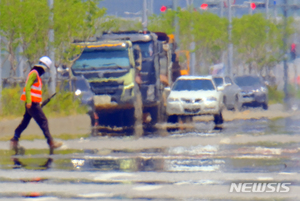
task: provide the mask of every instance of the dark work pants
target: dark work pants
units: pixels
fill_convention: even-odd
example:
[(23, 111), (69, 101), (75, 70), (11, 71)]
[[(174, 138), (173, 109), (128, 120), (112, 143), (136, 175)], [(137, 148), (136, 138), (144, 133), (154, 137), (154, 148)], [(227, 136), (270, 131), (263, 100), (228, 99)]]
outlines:
[(14, 139), (18, 141), (20, 137), (22, 132), (26, 129), (30, 122), (31, 118), (33, 118), (39, 126), (43, 132), (48, 144), (52, 141), (52, 137), (49, 131), (48, 122), (48, 121), (39, 103), (36, 103), (32, 102), (32, 105), (30, 109), (27, 109), (25, 103), (25, 108), (26, 110), (22, 121), (18, 127), (16, 128), (14, 136)]

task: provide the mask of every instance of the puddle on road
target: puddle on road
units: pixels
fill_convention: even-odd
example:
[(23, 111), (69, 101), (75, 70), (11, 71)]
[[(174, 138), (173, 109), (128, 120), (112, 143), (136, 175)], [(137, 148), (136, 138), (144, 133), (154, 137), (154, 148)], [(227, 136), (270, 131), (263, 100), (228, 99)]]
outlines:
[[(193, 172), (248, 173), (277, 173), (281, 172), (290, 173), (300, 173), (300, 161), (298, 149), (300, 143), (286, 143), (256, 142), (258, 143), (238, 144), (229, 144), (198, 146), (191, 146), (187, 147), (181, 146), (166, 148), (145, 149), (137, 150), (126, 149), (114, 150), (91, 149), (89, 150), (56, 150), (54, 156), (48, 157), (49, 150), (45, 150), (27, 149), (24, 156), (12, 157), (13, 151), (0, 150), (0, 169), (5, 170), (14, 169), (17, 171), (55, 171), (55, 170), (88, 172), (89, 174), (93, 172), (103, 172), (108, 175), (112, 172), (126, 174), (132, 174), (138, 172), (170, 172), (175, 174), (184, 172), (188, 173)], [(179, 140), (183, 136), (194, 136), (209, 137), (218, 135), (253, 134), (297, 134), (300, 127), (298, 124), (299, 120), (295, 118), (287, 118), (274, 120), (263, 119), (257, 120), (238, 120), (225, 123), (222, 129), (216, 130), (212, 129), (213, 125), (209, 123), (197, 123), (196, 128), (196, 132), (176, 133), (170, 134)], [(42, 179), (34, 181), (29, 181), (20, 179), (12, 180), (5, 178), (0, 178), (0, 183), (7, 183), (11, 182), (11, 184), (29, 182), (40, 182), (47, 184), (89, 184), (102, 185), (121, 184), (119, 185), (129, 184), (126, 180), (117, 180), (107, 179), (106, 181), (102, 179), (93, 181), (86, 179)], [(163, 185), (229, 185), (230, 183), (224, 181), (214, 180), (203, 180), (195, 178), (195, 180), (183, 180), (175, 182), (143, 181), (134, 181), (130, 184), (148, 185)], [(0, 197), (7, 197), (18, 200), (20, 199), (15, 194), (0, 194)], [(103, 200), (111, 200), (128, 199), (127, 197), (102, 197)], [(53, 193), (47, 196), (53, 196), (59, 198), (68, 198), (63, 195)], [(294, 185), (300, 186), (300, 182), (289, 181)], [(154, 200), (156, 199), (146, 197), (141, 200)], [(155, 134), (146, 136), (155, 138)], [(71, 198), (77, 200), (78, 198), (73, 197)], [(208, 199), (214, 201), (218, 199)], [(244, 182), (241, 180), (235, 182)]]
[[(165, 172), (219, 172), (242, 173), (253, 172), (257, 173), (278, 172), (300, 172), (300, 164), (298, 156), (298, 152), (294, 153), (283, 153), (280, 148), (264, 148), (252, 146), (236, 145), (232, 146), (228, 145), (220, 146), (214, 146), (208, 145), (206, 146), (182, 147), (177, 147), (166, 149), (154, 149), (134, 151), (126, 150), (111, 150), (109, 154), (100, 155), (94, 150), (65, 150), (50, 157), (48, 155), (34, 154), (12, 157), (10, 151), (1, 151), (0, 169), (14, 169), (37, 170), (48, 170), (46, 169), (73, 171), (71, 170), (82, 171), (111, 171), (134, 172), (146, 171)], [(39, 153), (43, 151), (37, 152), (37, 150), (25, 150), (29, 153)]]
[[(298, 134), (300, 129), (300, 124), (299, 126), (300, 119), (295, 117), (290, 117), (286, 118), (282, 118), (271, 120), (266, 118), (256, 119), (240, 120), (236, 120), (225, 122), (222, 126), (218, 127), (214, 127), (214, 122), (196, 122), (193, 126), (188, 129), (184, 129), (170, 133), (168, 134), (175, 137), (186, 136), (216, 136), (222, 134), (226, 135), (247, 134), (257, 135), (280, 134), (290, 134), (288, 135)], [(155, 134), (151, 133), (153, 134), (148, 134), (148, 136), (156, 136), (159, 134)]]
[[(128, 149), (116, 150), (57, 150), (53, 156), (49, 159), (48, 150), (38, 150), (30, 149), (26, 150), (25, 156), (12, 158), (12, 151), (0, 150), (0, 169), (11, 169), (44, 170), (49, 169), (87, 171), (117, 171), (136, 172), (140, 171), (175, 172), (278, 172), (282, 171), (289, 172), (300, 172), (298, 151), (299, 143), (282, 144), (278, 143), (259, 142), (240, 145), (212, 145), (183, 147), (183, 146), (164, 148), (133, 150)], [(230, 122), (226, 122), (223, 130), (219, 132), (225, 135), (237, 133), (258, 133), (269, 134), (284, 133), (297, 134), (299, 126), (298, 125), (299, 119), (295, 118), (288, 118), (273, 120), (264, 119), (256, 120), (238, 120)], [(206, 135), (210, 136), (217, 135), (217, 132), (212, 131), (209, 133), (174, 133), (175, 138), (181, 135)], [(210, 127), (210, 124), (199, 123), (198, 128), (203, 124)], [(203, 131), (209, 130), (205, 125)]]

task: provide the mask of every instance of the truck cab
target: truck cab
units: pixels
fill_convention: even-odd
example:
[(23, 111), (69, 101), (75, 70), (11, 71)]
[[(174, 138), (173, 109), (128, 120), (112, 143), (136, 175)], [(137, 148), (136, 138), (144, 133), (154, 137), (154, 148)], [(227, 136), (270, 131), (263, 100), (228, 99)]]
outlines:
[(124, 104), (133, 100), (133, 93), (135, 70), (135, 66), (132, 49), (132, 45), (130, 41), (102, 41), (100, 42), (79, 43), (78, 45), (84, 49), (80, 57), (76, 60), (71, 68), (74, 75), (77, 76), (83, 76), (89, 83), (92, 91), (95, 95), (94, 102), (95, 100), (95, 105), (99, 105), (100, 108), (102, 104), (97, 104), (99, 103), (114, 104), (112, 103)]
[(81, 55), (76, 59), (71, 68), (73, 76), (82, 76), (87, 80), (94, 95), (93, 98), (93, 113), (90, 114), (91, 118), (92, 126), (117, 127), (132, 127), (135, 123), (135, 111), (138, 104), (136, 104), (138, 93), (137, 89), (136, 76), (137, 76), (136, 61), (131, 41), (127, 40), (103, 40), (99, 41), (79, 42), (75, 44), (82, 49)]

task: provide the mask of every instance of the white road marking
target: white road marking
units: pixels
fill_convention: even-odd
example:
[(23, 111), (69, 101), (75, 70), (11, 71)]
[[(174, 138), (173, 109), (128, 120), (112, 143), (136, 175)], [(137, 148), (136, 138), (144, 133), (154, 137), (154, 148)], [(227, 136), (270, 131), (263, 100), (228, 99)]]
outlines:
[(142, 191), (147, 191), (156, 190), (162, 188), (162, 186), (158, 185), (144, 185), (146, 186), (142, 186), (134, 187), (133, 190)]
[(121, 180), (116, 178), (120, 177), (132, 177), (137, 176), (131, 173), (106, 173), (95, 177), (94, 180), (97, 181), (106, 181), (117, 180)]

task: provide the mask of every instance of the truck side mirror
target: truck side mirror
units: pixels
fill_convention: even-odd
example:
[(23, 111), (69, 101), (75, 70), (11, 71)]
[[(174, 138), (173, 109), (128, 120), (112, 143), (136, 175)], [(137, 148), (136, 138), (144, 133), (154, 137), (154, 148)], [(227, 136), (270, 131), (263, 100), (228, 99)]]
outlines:
[(133, 48), (133, 54), (135, 63), (135, 67), (139, 70), (141, 70), (142, 58), (141, 50), (139, 46), (138, 45), (134, 45)]
[(141, 63), (137, 60), (135, 60), (135, 66), (137, 67), (141, 65)]

